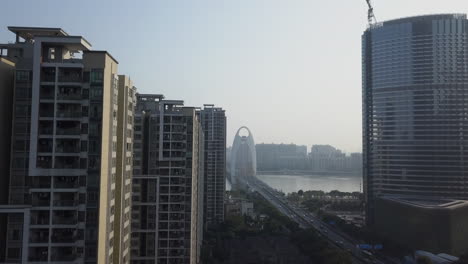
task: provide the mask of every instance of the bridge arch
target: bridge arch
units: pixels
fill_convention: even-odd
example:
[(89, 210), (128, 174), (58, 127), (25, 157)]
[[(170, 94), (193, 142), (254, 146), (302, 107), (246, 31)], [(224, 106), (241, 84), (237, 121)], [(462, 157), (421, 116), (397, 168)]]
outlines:
[[(232, 185), (238, 184), (239, 178), (256, 176), (256, 152), (254, 139), (253, 134), (248, 127), (243, 126), (238, 129), (234, 139), (231, 156), (231, 181)], [(248, 133), (248, 136), (240, 136), (240, 132), (245, 129)]]

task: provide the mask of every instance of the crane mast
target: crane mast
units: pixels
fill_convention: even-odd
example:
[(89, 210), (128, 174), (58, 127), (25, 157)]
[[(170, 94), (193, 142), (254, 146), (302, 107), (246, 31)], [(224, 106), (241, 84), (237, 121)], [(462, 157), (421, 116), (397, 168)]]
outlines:
[(366, 0), (368, 7), (368, 21), (369, 25), (370, 25), (377, 22), (377, 20), (375, 16), (373, 11), (373, 7), (371, 1), (372, 0)]

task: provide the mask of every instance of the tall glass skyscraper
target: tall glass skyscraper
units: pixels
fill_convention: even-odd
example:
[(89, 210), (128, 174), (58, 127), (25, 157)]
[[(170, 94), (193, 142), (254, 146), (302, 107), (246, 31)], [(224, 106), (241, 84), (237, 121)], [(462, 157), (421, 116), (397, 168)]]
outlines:
[(375, 198), (385, 196), (424, 199), (468, 199), (468, 21), (465, 14), (441, 14), (398, 19), (372, 25), (362, 35), (363, 69), (363, 133), (364, 187), (367, 205), (368, 223), (372, 225)]

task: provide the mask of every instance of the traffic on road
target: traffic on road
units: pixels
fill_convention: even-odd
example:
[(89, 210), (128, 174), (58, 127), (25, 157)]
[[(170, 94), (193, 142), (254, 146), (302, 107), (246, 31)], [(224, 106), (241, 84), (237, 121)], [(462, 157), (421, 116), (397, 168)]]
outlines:
[(353, 256), (353, 263), (370, 263), (381, 264), (388, 263), (380, 260), (372, 253), (366, 250), (362, 250), (356, 246), (360, 243), (344, 234), (332, 226), (322, 221), (315, 215), (289, 202), (282, 194), (256, 178), (253, 178), (247, 182), (248, 186), (259, 193), (282, 213), (294, 221), (298, 223), (301, 228), (313, 228), (316, 230), (331, 243), (337, 247), (347, 251)]

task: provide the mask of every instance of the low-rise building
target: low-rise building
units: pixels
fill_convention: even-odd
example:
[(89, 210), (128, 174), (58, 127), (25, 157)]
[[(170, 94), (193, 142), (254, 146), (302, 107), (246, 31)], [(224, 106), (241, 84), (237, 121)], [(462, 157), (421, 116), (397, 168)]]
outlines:
[(442, 252), (455, 255), (463, 254), (468, 244), (468, 207), (468, 201), (449, 200), (441, 199), (428, 200), (428, 199), (420, 200), (413, 198), (401, 198), (386, 196), (377, 199), (375, 213), (375, 231), (381, 235), (409, 248), (416, 249), (420, 249), (432, 252)]
[(231, 216), (240, 215), (244, 216), (245, 215), (252, 217), (256, 216), (255, 215), (254, 212), (254, 207), (253, 202), (243, 199), (236, 199), (230, 198), (227, 202), (225, 206), (225, 213), (227, 217)]

